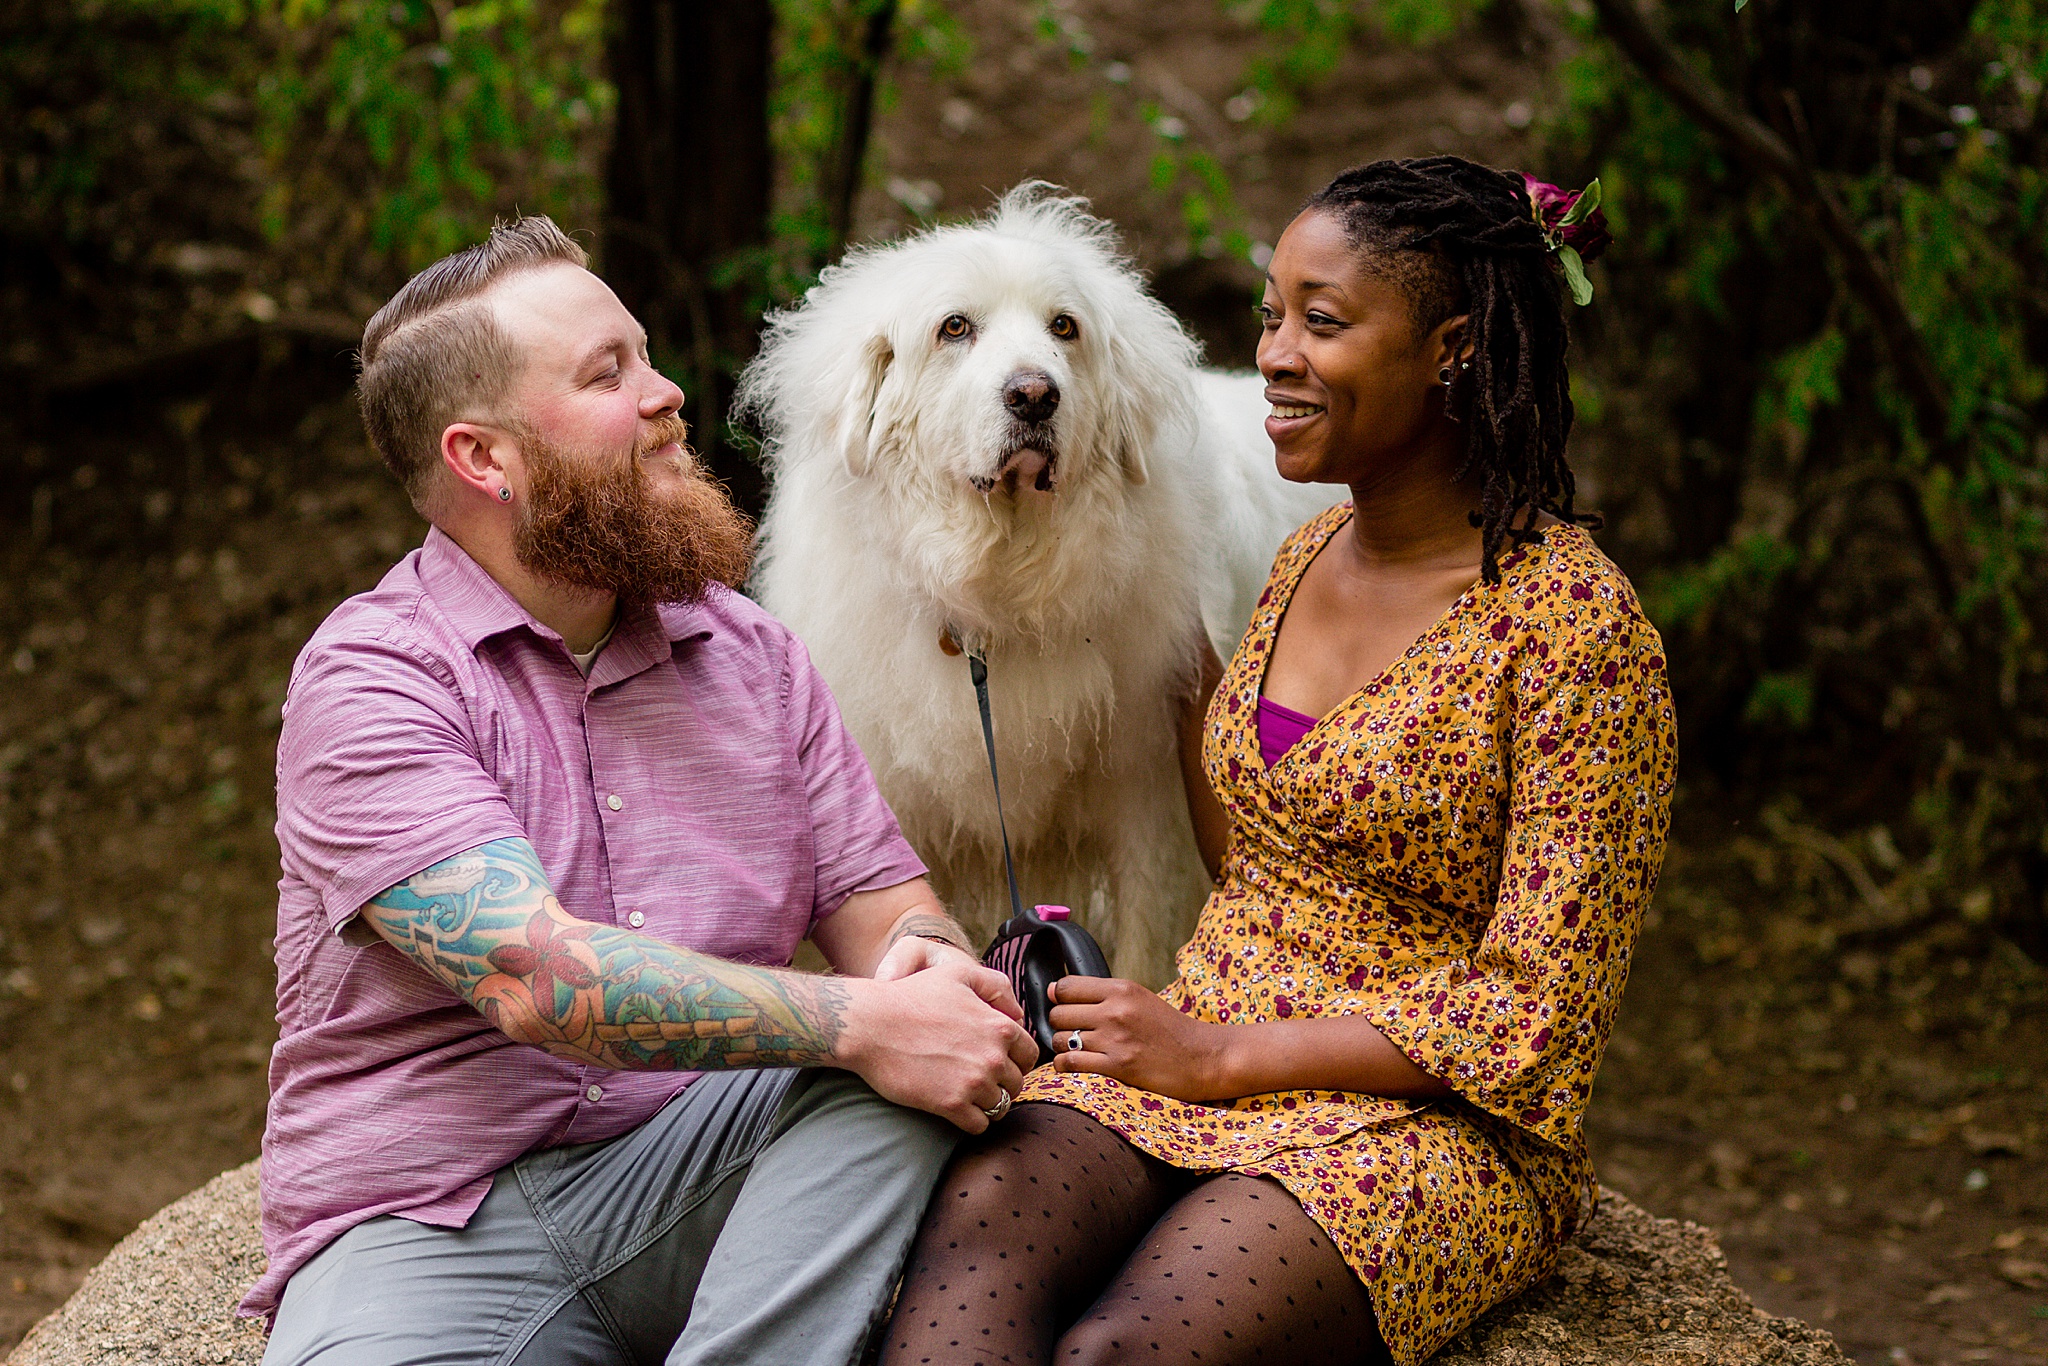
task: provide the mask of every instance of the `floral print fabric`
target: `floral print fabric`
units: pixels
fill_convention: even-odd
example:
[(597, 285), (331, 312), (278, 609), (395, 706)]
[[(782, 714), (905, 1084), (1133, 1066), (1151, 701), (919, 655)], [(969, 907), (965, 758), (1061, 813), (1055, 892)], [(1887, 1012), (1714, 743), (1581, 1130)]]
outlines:
[(1382, 1335), (1400, 1366), (1422, 1361), (1484, 1311), (1547, 1273), (1589, 1204), (1593, 1180), (1580, 1126), (1662, 857), (1675, 764), (1675, 725), (1661, 644), (1624, 577), (1578, 527), (1555, 527), (1503, 560), (1499, 585), (1476, 584), (1380, 676), (1327, 715), (1270, 769), (1260, 755), (1255, 722), (1266, 668), (1282, 615), (1307, 564), (1352, 515), (1342, 504), (1303, 527), (1281, 549), (1260, 604), (1207, 713), (1204, 766), (1233, 823), (1222, 876), (1163, 996), (1182, 1010), (1218, 1024), (1333, 1015), (1363, 1015), (1458, 1095), (1432, 1104), (1333, 1092), (1268, 1093), (1217, 1106), (1182, 1103), (1091, 1074), (1034, 1071), (1019, 1099), (1060, 1102), (1093, 1116), (1142, 1150), (1181, 1168), (1267, 1175), (1283, 1184), (1330, 1235), (1372, 1295)]

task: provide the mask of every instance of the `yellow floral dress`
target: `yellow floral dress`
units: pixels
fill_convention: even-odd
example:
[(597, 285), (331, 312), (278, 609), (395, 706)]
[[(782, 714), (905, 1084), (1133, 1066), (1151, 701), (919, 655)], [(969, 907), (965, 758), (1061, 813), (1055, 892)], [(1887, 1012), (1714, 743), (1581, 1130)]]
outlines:
[(1546, 1274), (1590, 1207), (1592, 1173), (1580, 1123), (1627, 976), (1632, 947), (1661, 864), (1675, 764), (1675, 725), (1661, 643), (1625, 578), (1578, 527), (1558, 527), (1502, 560), (1499, 585), (1476, 584), (1380, 677), (1331, 711), (1268, 772), (1255, 734), (1258, 699), (1278, 626), (1304, 569), (1352, 512), (1342, 504), (1303, 527), (1282, 547), (1248, 631), (1225, 673), (1206, 719), (1204, 767), (1233, 824), (1222, 876), (1163, 996), (1183, 1011), (1219, 1024), (1348, 1014), (1366, 1017), (1458, 1098), (1419, 1103), (1340, 1092), (1263, 1093), (1225, 1105), (1188, 1104), (1085, 1073), (1032, 1072), (1019, 1099), (1057, 1102), (1085, 1112), (1146, 1152), (1182, 1169), (1262, 1174), (1282, 1183), (1328, 1233), (1371, 1294), (1382, 1335), (1400, 1366), (1421, 1362), (1487, 1309)]

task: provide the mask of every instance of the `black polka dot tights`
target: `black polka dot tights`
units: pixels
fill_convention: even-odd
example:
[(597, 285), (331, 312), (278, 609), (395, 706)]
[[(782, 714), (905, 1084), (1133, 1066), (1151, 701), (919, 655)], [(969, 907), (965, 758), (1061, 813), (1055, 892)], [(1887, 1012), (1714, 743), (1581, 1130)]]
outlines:
[(1059, 1105), (1020, 1104), (1006, 1121), (963, 1147), (936, 1191), (910, 1258), (881, 1356), (882, 1366), (962, 1366), (966, 1363), (1108, 1364), (1384, 1363), (1368, 1294), (1323, 1232), (1280, 1185), (1264, 1178), (1184, 1172), (1148, 1157), (1087, 1116)]

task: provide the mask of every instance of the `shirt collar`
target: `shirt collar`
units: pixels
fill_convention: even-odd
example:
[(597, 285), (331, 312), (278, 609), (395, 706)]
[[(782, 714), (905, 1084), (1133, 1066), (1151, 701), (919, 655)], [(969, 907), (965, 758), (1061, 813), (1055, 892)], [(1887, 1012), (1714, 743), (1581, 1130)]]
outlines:
[[(456, 542), (437, 527), (430, 527), (422, 547), (419, 572), (421, 581), (469, 651), (473, 652), (487, 639), (522, 627), (566, 650), (560, 634), (531, 615), (517, 600)], [(642, 603), (623, 607), (604, 651), (599, 655), (588, 681), (592, 688), (627, 677), (672, 656), (672, 642), (701, 641), (714, 635), (713, 613), (700, 603), (653, 607)]]

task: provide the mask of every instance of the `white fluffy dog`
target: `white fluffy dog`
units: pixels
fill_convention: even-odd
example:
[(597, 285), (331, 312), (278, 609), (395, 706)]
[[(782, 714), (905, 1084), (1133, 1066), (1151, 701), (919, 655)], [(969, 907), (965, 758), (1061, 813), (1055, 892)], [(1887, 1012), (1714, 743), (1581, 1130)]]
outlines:
[(1163, 982), (1209, 886), (1193, 843), (1177, 757), (1178, 720), (1196, 685), (1204, 636), (1226, 658), (1244, 629), (1278, 543), (1339, 491), (1286, 485), (1274, 472), (1259, 378), (1198, 371), (1199, 348), (1120, 254), (1113, 228), (1047, 185), (1014, 188), (985, 219), (850, 253), (792, 310), (774, 316), (741, 385), (741, 403), (762, 422), (773, 483), (754, 586), (762, 603), (804, 639), (912, 844), (931, 866), (938, 891), (971, 928), (986, 932), (1008, 914), (998, 827), (968, 662), (946, 651), (955, 642), (986, 652), (1007, 821), (1026, 902), (1066, 902), (1099, 938), (1118, 975)]

